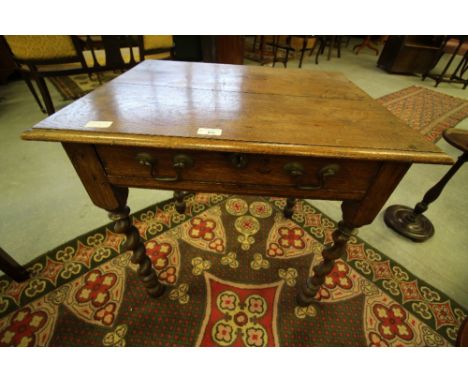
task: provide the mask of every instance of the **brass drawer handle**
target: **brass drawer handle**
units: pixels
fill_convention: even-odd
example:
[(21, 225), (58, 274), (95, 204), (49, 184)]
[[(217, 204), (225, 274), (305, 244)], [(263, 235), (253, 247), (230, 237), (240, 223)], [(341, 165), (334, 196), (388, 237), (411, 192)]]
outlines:
[(178, 154), (174, 156), (173, 161), (173, 168), (175, 171), (175, 176), (170, 177), (166, 177), (154, 176), (154, 172), (156, 165), (156, 160), (148, 153), (143, 152), (136, 155), (136, 160), (142, 165), (147, 166), (151, 168), (151, 176), (156, 180), (162, 182), (174, 182), (178, 181), (182, 179), (182, 170), (186, 169), (193, 166), (193, 159), (189, 155), (185, 154)]
[(330, 177), (336, 175), (340, 168), (340, 166), (336, 164), (327, 165), (319, 169), (317, 172), (318, 184), (313, 184), (305, 185), (301, 184), (300, 180), (305, 174), (304, 167), (300, 163), (296, 162), (289, 162), (284, 166), (284, 170), (293, 178), (295, 179), (296, 187), (297, 189), (310, 191), (317, 190), (324, 188), (326, 180)]

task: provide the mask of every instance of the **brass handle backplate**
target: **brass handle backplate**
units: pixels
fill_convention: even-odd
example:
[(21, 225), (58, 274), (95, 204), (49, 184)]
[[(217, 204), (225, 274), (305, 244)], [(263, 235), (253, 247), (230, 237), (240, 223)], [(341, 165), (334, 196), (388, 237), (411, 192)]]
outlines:
[(247, 167), (248, 161), (248, 159), (246, 155), (241, 153), (233, 153), (229, 155), (229, 160), (231, 164), (235, 167), (239, 169), (243, 169), (243, 168)]
[(178, 154), (173, 157), (173, 168), (175, 172), (175, 176), (166, 177), (156, 176), (154, 174), (155, 168), (157, 162), (151, 154), (144, 152), (137, 154), (136, 158), (138, 162), (142, 165), (148, 166), (151, 170), (151, 174), (155, 180), (163, 182), (174, 182), (178, 181), (182, 179), (182, 170), (189, 168), (193, 166), (193, 159), (189, 155), (185, 154)]
[(316, 184), (302, 184), (301, 179), (306, 175), (303, 165), (297, 162), (288, 162), (284, 167), (284, 169), (288, 175), (294, 178), (297, 189), (309, 191), (318, 190), (324, 188), (326, 180), (330, 177), (336, 175), (340, 168), (339, 164), (333, 164), (327, 165), (319, 169), (316, 174), (318, 181)]
[(154, 163), (155, 162), (153, 157), (149, 154), (145, 152), (143, 152), (137, 154), (136, 158), (139, 164), (144, 165), (150, 167), (152, 167)]

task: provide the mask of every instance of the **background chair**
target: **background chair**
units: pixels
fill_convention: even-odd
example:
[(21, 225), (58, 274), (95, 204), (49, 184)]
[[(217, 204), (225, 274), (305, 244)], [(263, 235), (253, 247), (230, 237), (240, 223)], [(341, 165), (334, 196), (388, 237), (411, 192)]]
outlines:
[[(443, 43), (439, 50), (439, 53), (430, 69), (422, 75), (423, 82), (427, 76), (428, 77), (435, 80), (435, 88), (442, 82), (450, 82), (463, 84), (463, 89), (466, 89), (468, 82), (468, 77), (463, 78), (468, 69), (468, 40), (466, 36), (448, 36)], [(437, 65), (440, 60), (445, 54), (449, 54), (450, 58), (440, 73), (434, 73), (433, 70)], [(458, 55), (460, 60), (455, 70), (452, 74), (449, 74), (449, 69)]]
[[(84, 47), (83, 54), (87, 62), (96, 62), (92, 70), (96, 72), (114, 70), (124, 71), (129, 69), (145, 59), (172, 59), (174, 56), (174, 44), (172, 35), (147, 35), (143, 36), (117, 35), (104, 35), (102, 36), (86, 36), (86, 41)], [(92, 55), (92, 61), (89, 56)]]
[(119, 70), (123, 71), (132, 67), (140, 61), (135, 55), (136, 41), (133, 36), (125, 35), (89, 35), (87, 36), (80, 36), (81, 41), (83, 41), (82, 48), (82, 53), (87, 62), (93, 62), (93, 71), (96, 72), (110, 70)]
[[(34, 35), (22, 35), (20, 36), (4, 36), (5, 41), (17, 66), (18, 69), (42, 111), (52, 115), (55, 111), (51, 97), (45, 81), (47, 77), (86, 73), (91, 74), (90, 70), (96, 63), (92, 60), (87, 62), (82, 52), (79, 40), (76, 36)], [(45, 107), (42, 104), (34, 88), (32, 81), (36, 83), (43, 100)]]
[[(274, 36), (273, 41), (267, 44), (273, 46), (273, 68), (277, 62), (283, 63), (284, 67), (287, 67), (288, 60), (290, 55), (296, 55), (300, 52), (299, 64), (299, 68), (303, 67), (302, 66), (304, 55), (306, 51), (314, 52), (313, 51), (316, 45), (316, 41), (315, 37), (311, 36)], [(279, 54), (281, 50), (284, 54), (280, 55)]]
[[(152, 35), (145, 36), (113, 35), (58, 36), (52, 35), (23, 35), (21, 36), (4, 36), (4, 40), (7, 45), (19, 71), (42, 111), (52, 115), (55, 110), (45, 79), (46, 77), (63, 76), (86, 73), (91, 77), (92, 73), (97, 73), (97, 78), (101, 84), (100, 72), (107, 71), (126, 71), (144, 59), (171, 59), (174, 55), (174, 44), (172, 36)], [(45, 107), (43, 105), (36, 91), (32, 81), (36, 82)]]
[(244, 55), (246, 59), (260, 63), (261, 66), (271, 63), (273, 60), (273, 48), (271, 44), (273, 41), (275, 36), (259, 35), (249, 35), (245, 37), (246, 45), (251, 48), (244, 51)]
[(137, 57), (139, 61), (147, 59), (174, 59), (174, 43), (172, 35), (145, 35), (143, 36), (138, 36), (138, 55)]
[[(324, 53), (326, 47), (328, 46), (328, 53), (327, 60), (330, 61), (333, 48), (337, 48), (337, 57), (340, 58), (341, 56), (341, 36), (317, 36), (318, 40), (318, 48), (315, 59), (315, 63), (318, 64), (318, 59), (320, 55)], [(313, 54), (314, 49), (312, 49), (309, 54), (309, 56)]]

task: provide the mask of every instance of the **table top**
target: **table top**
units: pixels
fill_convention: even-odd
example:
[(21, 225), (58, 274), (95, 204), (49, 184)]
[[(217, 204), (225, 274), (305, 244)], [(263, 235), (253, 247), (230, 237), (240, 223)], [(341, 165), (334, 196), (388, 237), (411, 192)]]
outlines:
[[(22, 139), (134, 146), (262, 153), (277, 155), (300, 155), (304, 156), (431, 163), (452, 163), (452, 159), (398, 119), (340, 73), (292, 69), (150, 60), (144, 62), (45, 119), (22, 135)], [(108, 127), (98, 127), (94, 121), (108, 121), (113, 123)]]

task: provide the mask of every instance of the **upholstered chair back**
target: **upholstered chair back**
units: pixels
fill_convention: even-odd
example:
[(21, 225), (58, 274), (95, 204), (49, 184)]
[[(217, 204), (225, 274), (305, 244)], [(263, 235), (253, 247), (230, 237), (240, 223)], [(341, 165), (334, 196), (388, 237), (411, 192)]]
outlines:
[(47, 35), (10, 35), (5, 37), (11, 51), (16, 59), (24, 61), (40, 61), (77, 57), (77, 52), (75, 46), (72, 40), (71, 36)]
[(174, 44), (172, 35), (144, 35), (143, 38), (143, 42), (144, 48), (145, 50), (149, 50), (165, 48), (172, 48)]

